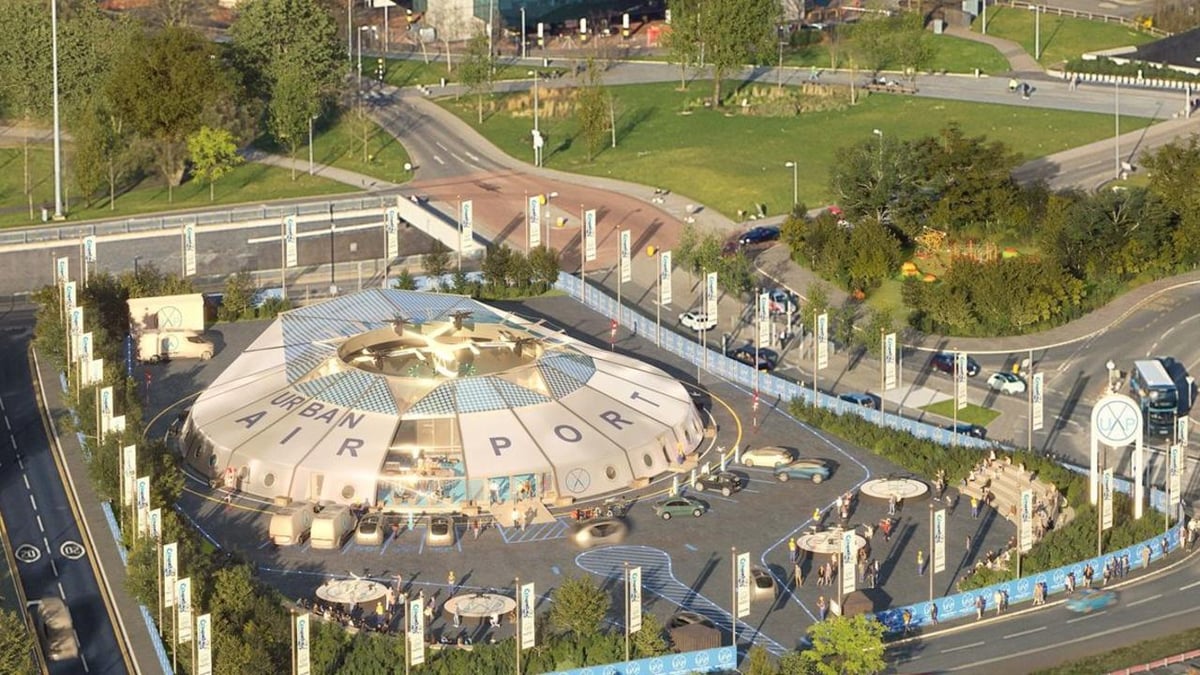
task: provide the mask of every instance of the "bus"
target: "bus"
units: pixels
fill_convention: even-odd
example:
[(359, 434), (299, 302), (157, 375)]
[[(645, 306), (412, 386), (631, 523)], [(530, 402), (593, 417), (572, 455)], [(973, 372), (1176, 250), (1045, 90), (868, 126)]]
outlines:
[(1136, 360), (1129, 381), (1131, 395), (1140, 405), (1143, 415), (1143, 424), (1145, 436), (1170, 438), (1174, 432), (1179, 403), (1178, 389), (1166, 369), (1161, 359)]

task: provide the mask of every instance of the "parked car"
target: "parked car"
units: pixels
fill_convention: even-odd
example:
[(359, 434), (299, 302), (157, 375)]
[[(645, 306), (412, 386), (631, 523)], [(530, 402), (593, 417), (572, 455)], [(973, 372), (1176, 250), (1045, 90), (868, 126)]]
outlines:
[[(954, 374), (954, 354), (947, 352), (940, 352), (933, 355), (931, 359), (931, 366), (936, 370), (950, 374)], [(966, 359), (968, 377), (974, 377), (981, 371), (980, 364), (968, 355)]]
[(763, 447), (748, 449), (741, 453), (741, 463), (747, 467), (763, 466), (770, 467), (776, 467), (790, 463), (795, 460), (795, 454), (789, 449), (777, 446), (761, 446)]
[(880, 409), (879, 401), (875, 396), (867, 393), (852, 392), (839, 395), (838, 399), (870, 409), (875, 410)]
[(785, 314), (790, 310), (794, 311), (798, 306), (794, 297), (787, 289), (781, 288), (773, 288), (769, 293), (769, 311), (773, 314)]
[(712, 620), (707, 617), (696, 612), (686, 610), (677, 612), (670, 617), (666, 623), (665, 629), (669, 630), (686, 626), (696, 624), (712, 629), (716, 627)]
[(987, 434), (987, 430), (984, 426), (962, 422), (945, 425), (945, 429), (961, 434), (968, 435), (980, 439), (986, 439)]
[(426, 545), (433, 547), (448, 547), (455, 545), (456, 533), (453, 519), (448, 516), (431, 516), (426, 535)]
[(720, 492), (723, 496), (728, 497), (742, 489), (745, 485), (743, 478), (737, 474), (729, 471), (719, 471), (721, 472), (702, 474), (697, 478), (694, 489), (699, 492), (711, 490)]
[(773, 371), (777, 364), (777, 356), (772, 350), (766, 349), (758, 349), (757, 352), (753, 346), (748, 345), (736, 349), (729, 353), (729, 357), (747, 365), (750, 365), (760, 371), (767, 372)]
[(1116, 593), (1110, 590), (1104, 590), (1092, 588), (1087, 588), (1076, 592), (1066, 603), (1067, 609), (1074, 612), (1087, 613), (1103, 609), (1115, 603), (1117, 599)]
[(994, 373), (988, 378), (987, 383), (988, 387), (993, 390), (997, 390), (1004, 394), (1010, 394), (1014, 395), (1026, 393), (1027, 387), (1026, 382), (1019, 376), (1010, 372), (1001, 371)]
[(697, 499), (681, 495), (658, 501), (654, 506), (656, 515), (664, 520), (670, 520), (673, 516), (686, 515), (691, 515), (695, 517), (701, 517), (708, 509), (707, 504)]
[(778, 240), (780, 236), (780, 228), (773, 226), (759, 226), (751, 229), (739, 237), (738, 242), (740, 245), (744, 246), (768, 242)]
[(781, 482), (786, 482), (792, 479), (810, 480), (814, 483), (820, 483), (831, 476), (831, 471), (823, 460), (802, 458), (775, 468), (774, 477)]
[(603, 545), (616, 544), (623, 541), (629, 530), (628, 525), (622, 520), (618, 518), (603, 518), (589, 521), (581, 525), (572, 535), (572, 539), (576, 545), (582, 548), (590, 548)]
[(688, 311), (679, 314), (679, 321), (682, 325), (695, 331), (708, 330), (714, 329), (717, 325), (717, 317), (710, 317), (703, 312), (699, 311)]
[(369, 546), (373, 546), (382, 544), (385, 534), (385, 529), (382, 515), (377, 513), (371, 513), (366, 515), (359, 521), (358, 526), (355, 532), (355, 543), (359, 545)]

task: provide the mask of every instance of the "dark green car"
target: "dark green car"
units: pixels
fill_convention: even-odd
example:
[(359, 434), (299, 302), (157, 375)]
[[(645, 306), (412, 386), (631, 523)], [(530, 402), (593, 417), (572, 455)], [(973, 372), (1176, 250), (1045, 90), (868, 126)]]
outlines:
[(701, 517), (708, 509), (708, 505), (696, 499), (680, 495), (659, 501), (654, 506), (656, 515), (664, 520), (668, 520), (675, 516), (684, 515), (691, 515), (695, 517)]

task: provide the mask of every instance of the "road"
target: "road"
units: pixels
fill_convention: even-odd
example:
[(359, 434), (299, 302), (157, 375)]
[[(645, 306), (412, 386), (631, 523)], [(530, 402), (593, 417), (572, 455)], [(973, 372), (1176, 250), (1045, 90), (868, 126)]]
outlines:
[[(4, 428), (0, 432), (0, 509), (18, 559), (20, 582), (29, 601), (58, 595), (68, 603), (82, 648), (80, 661), (50, 663), (50, 673), (128, 673), (112, 622), (98, 584), (96, 574), (63, 485), (63, 479), (46, 434), (25, 355), (32, 324), (31, 311), (22, 317), (5, 316), (0, 348), (7, 356), (0, 360), (0, 410)], [(46, 386), (59, 386), (56, 381)]]

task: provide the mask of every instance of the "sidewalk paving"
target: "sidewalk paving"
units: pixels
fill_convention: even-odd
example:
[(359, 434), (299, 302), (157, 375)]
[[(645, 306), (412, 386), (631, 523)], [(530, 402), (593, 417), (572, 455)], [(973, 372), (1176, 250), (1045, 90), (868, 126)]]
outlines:
[(991, 35), (985, 35), (972, 31), (968, 27), (958, 26), (947, 26), (943, 32), (947, 35), (979, 43), (990, 45), (1003, 55), (1008, 61), (1013, 75), (1027, 77), (1045, 77), (1045, 69), (1016, 42)]

